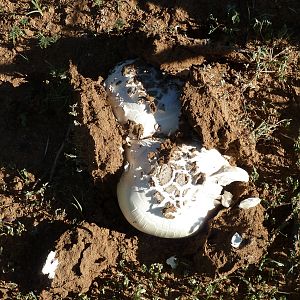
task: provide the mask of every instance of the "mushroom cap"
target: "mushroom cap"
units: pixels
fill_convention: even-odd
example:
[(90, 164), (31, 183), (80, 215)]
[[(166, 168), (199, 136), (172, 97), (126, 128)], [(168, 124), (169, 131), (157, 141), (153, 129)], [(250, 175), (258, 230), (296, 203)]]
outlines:
[(237, 167), (230, 166), (229, 162), (216, 149), (208, 150), (197, 145), (181, 145), (176, 147), (167, 163), (160, 163), (158, 149), (163, 140), (155, 139), (147, 139), (139, 141), (133, 141), (131, 147), (125, 150), (128, 163), (118, 184), (117, 191), (119, 205), (125, 217), (129, 223), (141, 231), (155, 236), (167, 238), (181, 238), (195, 234), (207, 218), (209, 212), (216, 207), (215, 201), (223, 191), (223, 184), (228, 184), (234, 181), (248, 181), (249, 177), (246, 171)]
[(108, 94), (108, 98), (113, 109), (115, 116), (122, 125), (129, 120), (134, 122), (143, 126), (143, 133), (140, 138), (150, 137), (157, 132), (165, 135), (169, 135), (177, 130), (179, 126), (180, 106), (179, 96), (180, 94), (180, 89), (182, 85), (180, 81), (161, 74), (158, 70), (151, 66), (145, 64), (138, 60), (128, 60), (117, 65), (110, 73), (104, 83)]

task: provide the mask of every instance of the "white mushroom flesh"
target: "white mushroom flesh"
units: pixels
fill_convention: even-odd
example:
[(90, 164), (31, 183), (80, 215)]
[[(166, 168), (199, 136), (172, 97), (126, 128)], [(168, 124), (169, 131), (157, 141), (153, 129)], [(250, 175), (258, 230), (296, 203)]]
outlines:
[(240, 202), (239, 207), (239, 208), (246, 209), (252, 208), (258, 205), (261, 201), (261, 199), (256, 197), (253, 197), (245, 199), (244, 200)]
[(180, 81), (164, 76), (157, 70), (153, 67), (144, 64), (137, 60), (127, 60), (114, 68), (104, 83), (108, 94), (108, 98), (113, 109), (115, 116), (122, 125), (129, 120), (143, 126), (143, 133), (140, 138), (150, 137), (157, 132), (164, 135), (168, 135), (175, 132), (179, 128), (180, 105), (179, 98), (181, 83)]
[[(127, 159), (129, 163), (120, 180), (117, 191), (120, 208), (128, 221), (139, 230), (152, 235), (168, 238), (177, 238), (184, 237), (194, 234), (201, 226), (210, 211), (215, 208), (215, 201), (221, 194), (224, 184), (228, 184), (234, 181), (248, 181), (248, 176), (244, 175), (245, 171), (239, 168), (230, 166), (229, 162), (216, 149), (208, 150), (195, 146), (184, 145), (176, 147), (168, 163), (158, 164), (157, 152), (162, 140), (146, 139), (141, 141), (133, 141), (131, 147), (126, 150)], [(149, 159), (150, 152), (153, 158)]]
[(51, 250), (47, 257), (45, 264), (43, 266), (42, 270), (42, 274), (47, 275), (49, 279), (53, 279), (55, 277), (55, 273), (58, 265), (58, 261), (59, 260), (55, 259), (56, 252), (52, 251)]

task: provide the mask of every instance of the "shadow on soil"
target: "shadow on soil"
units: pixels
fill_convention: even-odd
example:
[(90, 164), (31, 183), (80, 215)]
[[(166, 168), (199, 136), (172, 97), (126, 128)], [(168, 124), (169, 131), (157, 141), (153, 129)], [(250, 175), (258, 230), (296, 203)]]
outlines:
[(34, 289), (48, 284), (44, 277), (41, 276), (41, 269), (49, 253), (52, 249), (55, 240), (69, 227), (64, 222), (56, 221), (43, 221), (36, 226), (32, 226), (32, 219), (21, 218), (18, 220), (24, 224), (29, 225), (32, 230), (24, 232), (20, 235), (1, 237), (1, 243), (3, 246), (3, 251), (1, 254), (1, 264), (2, 272), (0, 278), (0, 280), (11, 281), (17, 283), (22, 291), (28, 292)]
[(138, 3), (141, 8), (147, 12), (150, 12), (151, 8), (150, 4), (173, 11), (177, 8), (179, 8), (187, 12), (188, 16), (192, 18), (203, 25), (210, 15), (220, 20), (221, 24), (226, 25), (226, 18), (229, 22), (228, 16), (231, 17), (234, 9), (239, 15), (239, 21), (246, 32), (247, 32), (256, 18), (259, 21), (267, 20), (272, 22), (272, 27), (276, 30), (282, 29), (283, 27), (294, 28), (296, 34), (300, 24), (300, 6), (299, 1), (295, 0), (287, 1), (283, 0), (275, 1), (257, 1), (253, 0), (243, 1), (231, 1), (225, 2), (206, 0), (192, 0), (188, 1), (182, 0), (138, 0)]

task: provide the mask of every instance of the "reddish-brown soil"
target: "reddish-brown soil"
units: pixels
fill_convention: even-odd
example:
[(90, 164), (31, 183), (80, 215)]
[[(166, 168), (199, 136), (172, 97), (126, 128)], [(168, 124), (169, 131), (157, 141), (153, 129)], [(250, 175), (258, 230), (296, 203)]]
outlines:
[[(297, 1), (234, 1), (230, 6), (219, 1), (166, 1), (162, 0), (90, 1), (64, 1), (40, 0), (42, 14), (35, 12), (32, 2), (4, 0), (0, 4), (0, 229), (0, 298), (6, 299), (47, 299), (200, 299), (208, 297), (230, 299), (277, 299), (281, 296), (297, 299), (300, 294), (299, 262), (300, 128), (300, 66), (299, 49), (300, 5)], [(138, 57), (167, 73), (181, 78), (184, 83), (181, 97), (182, 113), (180, 132), (170, 138), (174, 144), (176, 140), (197, 138), (208, 148), (216, 148), (223, 154), (231, 156), (232, 162), (246, 169), (252, 175), (249, 184), (233, 184), (227, 188), (234, 194), (232, 207), (215, 213), (204, 228), (193, 237), (176, 240), (161, 239), (138, 232), (127, 223), (119, 209), (116, 196), (116, 186), (122, 172), (124, 160), (122, 150), (128, 130), (118, 124), (108, 103), (103, 81), (112, 67), (121, 60)], [(42, 266), (50, 250), (56, 250), (59, 264), (55, 278), (51, 281), (41, 274)], [(237, 204), (249, 195), (262, 198), (261, 204), (248, 210), (239, 209)], [(230, 245), (231, 237), (236, 231), (243, 237), (243, 242), (237, 250)], [(172, 256), (178, 257), (178, 267), (173, 271), (165, 260)], [(41, 37), (56, 37), (45, 42)], [(239, 14), (239, 20), (234, 19), (235, 13)], [(269, 25), (262, 16), (268, 16)]]

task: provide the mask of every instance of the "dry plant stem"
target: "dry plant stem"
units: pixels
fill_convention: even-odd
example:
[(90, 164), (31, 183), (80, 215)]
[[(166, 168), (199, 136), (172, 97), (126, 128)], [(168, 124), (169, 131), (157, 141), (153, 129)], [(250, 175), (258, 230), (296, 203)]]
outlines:
[(275, 229), (273, 234), (272, 235), (272, 236), (269, 241), (268, 246), (272, 245), (275, 240), (280, 233), (281, 230), (285, 228), (288, 224), (289, 221), (294, 217), (298, 218), (298, 213), (294, 211), (292, 211), (280, 226)]
[(51, 182), (56, 168), (57, 162), (62, 151), (64, 147), (66, 141), (69, 136), (71, 128), (72, 128), (72, 125), (70, 124), (65, 135), (65, 137), (61, 145), (56, 154), (56, 156), (53, 163), (50, 174), (49, 178), (49, 182)]

